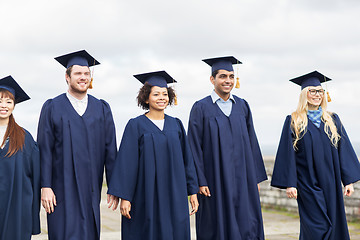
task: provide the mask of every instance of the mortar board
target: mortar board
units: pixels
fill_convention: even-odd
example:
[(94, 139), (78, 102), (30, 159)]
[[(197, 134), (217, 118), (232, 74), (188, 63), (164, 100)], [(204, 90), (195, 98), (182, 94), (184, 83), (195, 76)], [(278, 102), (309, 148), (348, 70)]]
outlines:
[(292, 82), (296, 84), (301, 86), (301, 89), (303, 89), (309, 86), (321, 86), (321, 83), (332, 80), (317, 71), (314, 71), (310, 73), (304, 75), (290, 80)]
[(165, 87), (167, 87), (167, 84), (170, 83), (176, 83), (177, 81), (172, 78), (169, 74), (164, 71), (159, 71), (155, 72), (152, 72), (134, 75), (134, 77), (140, 81), (141, 83), (145, 84), (146, 82), (152, 86)]
[(66, 68), (68, 68), (74, 65), (87, 66), (89, 67), (92, 66), (100, 64), (99, 62), (88, 53), (84, 50), (80, 50), (80, 51), (75, 52), (60, 56), (55, 58), (58, 62)]
[(232, 64), (242, 64), (242, 62), (241, 62), (234, 57), (232, 56), (228, 56), (226, 57), (222, 57), (205, 59), (201, 60), (203, 61), (212, 67), (212, 72), (214, 72), (221, 69), (229, 71), (234, 71)]
[(0, 80), (0, 89), (4, 89), (7, 90), (13, 94), (15, 99), (15, 103), (19, 103), (30, 99), (30, 98), (18, 84), (10, 75), (1, 79)]

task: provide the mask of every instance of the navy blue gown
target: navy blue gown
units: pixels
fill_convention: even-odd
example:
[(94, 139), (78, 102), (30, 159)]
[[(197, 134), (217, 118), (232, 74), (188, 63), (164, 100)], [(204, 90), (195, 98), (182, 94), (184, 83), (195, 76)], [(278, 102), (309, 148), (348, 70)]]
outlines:
[(250, 108), (245, 100), (234, 96), (236, 103), (233, 103), (231, 113), (228, 118), (212, 100), (210, 95), (194, 104), (190, 114), (188, 135), (191, 149), (193, 154), (200, 186), (208, 186), (212, 197), (199, 196), (199, 210), (196, 216), (197, 240), (225, 240), (234, 239), (238, 240), (259, 239), (264, 239), (263, 223), (259, 196), (257, 184), (267, 179), (265, 168), (253, 124)]
[(115, 129), (112, 115), (109, 105), (104, 101), (88, 95), (88, 105), (84, 114), (80, 116), (73, 107), (64, 93), (57, 97), (46, 101), (43, 106), (40, 117), (38, 129), (38, 141), (41, 159), (41, 187), (51, 187), (56, 196), (57, 205), (54, 212), (47, 215), (49, 240), (59, 239), (63, 240), (80, 239), (100, 239), (100, 205), (104, 166), (106, 170), (106, 177), (109, 182), (116, 155), (116, 144)]
[(336, 149), (332, 144), (324, 130), (324, 124), (322, 121), (319, 129), (308, 119), (308, 125), (306, 133), (297, 143), (298, 151), (294, 150), (292, 145), (294, 137), (291, 127), (291, 116), (287, 116), (284, 125), (278, 149), (273, 173), (271, 185), (275, 187), (282, 188), (293, 187), (297, 188), (298, 194), (297, 200), (300, 218), (300, 239), (307, 240), (343, 240), (350, 239), (347, 226), (344, 204), (342, 187), (341, 182), (345, 186), (360, 180), (360, 165), (346, 132), (338, 116), (333, 113), (333, 118), (341, 138)]
[(122, 216), (122, 239), (127, 240), (190, 240), (190, 232), (188, 198), (187, 196), (197, 193), (198, 187), (194, 164), (183, 125), (179, 119), (165, 115), (164, 127), (162, 131), (149, 119), (145, 115), (141, 115), (136, 118), (129, 120), (123, 135), (108, 193), (127, 200), (131, 202), (130, 220)]
[(36, 143), (33, 139), (30, 133), (25, 130), (25, 146), (15, 154), (10, 157), (5, 157), (9, 146), (8, 142), (3, 149), (0, 149), (0, 240), (31, 240), (31, 235), (40, 234), (40, 220), (39, 216), (40, 206), (40, 162), (39, 151)]

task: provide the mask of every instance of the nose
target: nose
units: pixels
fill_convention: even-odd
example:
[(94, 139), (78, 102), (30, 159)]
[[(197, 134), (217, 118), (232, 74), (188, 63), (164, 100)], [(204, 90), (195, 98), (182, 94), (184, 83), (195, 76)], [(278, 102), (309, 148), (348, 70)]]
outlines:
[(230, 76), (227, 76), (225, 79), (226, 84), (227, 83), (231, 83), (233, 80), (234, 79)]

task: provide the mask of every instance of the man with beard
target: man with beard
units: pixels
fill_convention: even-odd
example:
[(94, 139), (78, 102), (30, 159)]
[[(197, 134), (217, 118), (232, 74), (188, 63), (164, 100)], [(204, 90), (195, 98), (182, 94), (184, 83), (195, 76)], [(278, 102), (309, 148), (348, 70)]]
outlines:
[[(79, 239), (94, 240), (100, 238), (100, 205), (104, 167), (105, 165), (107, 182), (111, 177), (112, 169), (116, 156), (116, 141), (114, 124), (110, 106), (104, 101), (87, 94), (87, 90), (92, 87), (91, 73), (89, 67), (100, 63), (84, 50), (54, 58), (67, 69), (65, 76), (68, 87), (67, 92), (45, 102), (41, 111), (38, 129), (38, 141), (41, 158), (41, 181), (42, 191), (41, 202), (47, 213), (49, 240)], [(116, 209), (118, 202), (118, 198), (108, 194), (108, 205)]]

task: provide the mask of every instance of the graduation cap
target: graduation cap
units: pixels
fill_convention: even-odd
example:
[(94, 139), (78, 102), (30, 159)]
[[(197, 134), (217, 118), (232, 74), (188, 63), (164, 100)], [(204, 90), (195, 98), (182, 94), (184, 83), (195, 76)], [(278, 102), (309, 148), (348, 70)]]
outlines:
[(229, 71), (234, 71), (232, 65), (235, 64), (242, 64), (242, 62), (241, 62), (234, 57), (232, 56), (229, 56), (225, 57), (221, 57), (205, 59), (201, 60), (203, 61), (212, 67), (212, 72), (214, 72), (221, 69)]
[(69, 68), (70, 66), (77, 65), (84, 66), (88, 66), (88, 67), (100, 64), (97, 60), (84, 50), (80, 50), (80, 51), (75, 52), (60, 56), (55, 58), (56, 62), (57, 61), (66, 68)]
[[(232, 56), (228, 56), (226, 57), (221, 57), (205, 59), (201, 60), (203, 61), (212, 67), (212, 73), (213, 73), (218, 70), (223, 69), (229, 71), (234, 71), (232, 64), (243, 64), (239, 60)], [(238, 74), (237, 75), (235, 88), (240, 88), (240, 84)]]
[(0, 80), (0, 89), (4, 89), (10, 92), (14, 95), (15, 101), (15, 103), (19, 103), (30, 99), (30, 98), (18, 84), (10, 75), (1, 79)]
[(134, 77), (140, 81), (141, 83), (145, 84), (146, 82), (152, 86), (165, 87), (167, 87), (167, 84), (170, 83), (174, 83), (178, 82), (169, 75), (169, 74), (164, 71), (159, 71), (155, 72), (152, 72), (134, 75)]
[[(57, 61), (66, 68), (68, 68), (74, 65), (84, 66), (91, 67), (89, 66), (94, 66), (100, 64), (97, 60), (84, 50), (80, 50), (80, 51), (75, 52), (60, 56), (55, 58), (56, 62)], [(91, 89), (93, 88), (92, 84), (93, 80), (94, 70), (93, 68), (92, 75), (89, 87)]]
[[(314, 71), (296, 78), (291, 79), (290, 81), (296, 84), (301, 86), (301, 89), (303, 89), (309, 86), (321, 86), (321, 83), (326, 82), (331, 80), (331, 79), (322, 74), (317, 71)], [(331, 102), (331, 100), (328, 90), (327, 93), (328, 102)]]
[(325, 76), (317, 71), (313, 71), (313, 72), (306, 74), (296, 78), (289, 80), (296, 84), (301, 86), (301, 89), (304, 89), (305, 87), (312, 86), (321, 86), (322, 81), (323, 82), (330, 81), (331, 79)]

